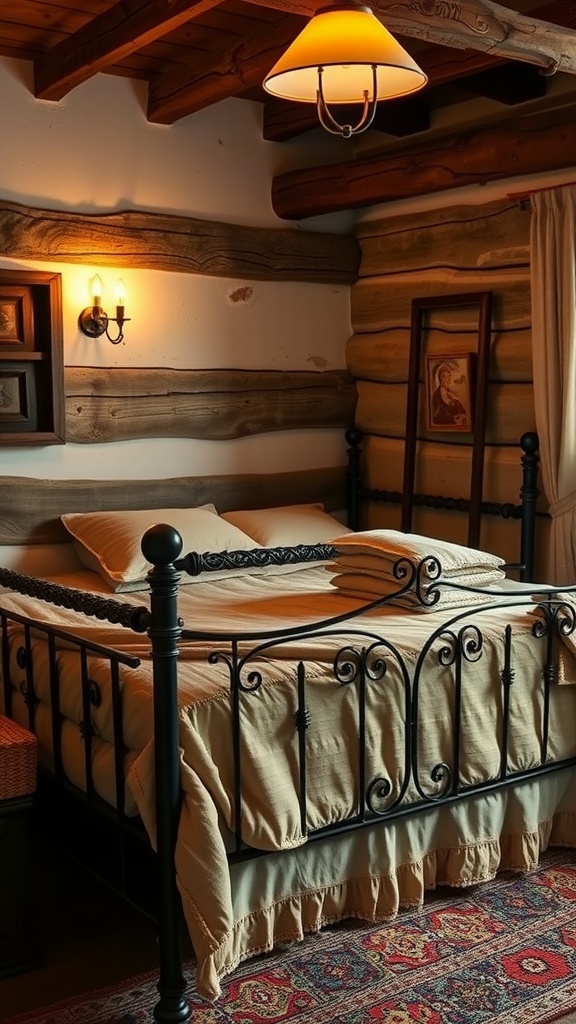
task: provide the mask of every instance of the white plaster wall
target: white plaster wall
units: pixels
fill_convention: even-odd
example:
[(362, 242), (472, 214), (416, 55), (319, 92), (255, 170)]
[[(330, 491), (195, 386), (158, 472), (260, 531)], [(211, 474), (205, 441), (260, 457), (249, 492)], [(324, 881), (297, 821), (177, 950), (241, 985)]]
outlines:
[[(335, 160), (338, 151), (329, 137), (280, 146), (262, 141), (259, 104), (231, 99), (169, 126), (150, 125), (145, 119), (146, 85), (114, 76), (98, 75), (57, 103), (37, 101), (32, 94), (32, 68), (29, 63), (0, 58), (0, 198), (30, 206), (98, 214), (134, 209), (185, 215), (257, 227), (296, 227), (303, 230), (351, 231), (351, 214), (317, 218), (298, 224), (279, 220), (271, 209), (271, 176), (292, 162)], [(343, 286), (208, 278), (187, 274), (52, 263), (3, 258), (0, 238), (0, 268), (48, 270), (62, 274), (64, 349), (65, 365), (316, 370), (345, 367), (344, 347), (350, 334), (349, 289)], [(340, 430), (286, 432), (222, 443), (187, 440), (144, 440), (111, 445), (0, 446), (0, 473), (60, 478), (170, 476), (182, 473), (261, 471), (334, 465), (345, 461), (345, 446)], [(78, 312), (91, 302), (91, 280), (96, 271), (103, 281), (102, 305), (113, 315), (119, 276), (126, 289), (126, 341), (119, 346), (87, 338), (77, 329)]]

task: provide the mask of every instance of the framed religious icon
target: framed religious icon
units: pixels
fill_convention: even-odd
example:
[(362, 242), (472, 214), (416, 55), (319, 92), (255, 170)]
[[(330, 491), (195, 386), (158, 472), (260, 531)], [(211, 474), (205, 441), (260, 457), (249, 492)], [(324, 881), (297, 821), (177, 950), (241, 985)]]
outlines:
[(472, 355), (468, 353), (446, 355), (426, 355), (425, 360), (425, 371), (427, 426), (428, 431), (450, 431), (471, 432), (473, 428), (473, 400), (472, 377), (473, 368)]

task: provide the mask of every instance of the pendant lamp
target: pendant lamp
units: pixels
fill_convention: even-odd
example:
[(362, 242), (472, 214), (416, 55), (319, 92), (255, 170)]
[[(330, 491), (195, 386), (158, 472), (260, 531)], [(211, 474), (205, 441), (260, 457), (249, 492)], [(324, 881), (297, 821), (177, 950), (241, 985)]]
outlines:
[[(320, 123), (330, 133), (348, 137), (366, 130), (373, 121), (378, 100), (402, 97), (423, 88), (428, 77), (367, 6), (344, 4), (320, 8), (264, 79), (263, 86), (271, 95), (289, 100), (316, 104)], [(345, 104), (361, 104), (359, 121), (354, 125), (339, 123), (329, 107)]]

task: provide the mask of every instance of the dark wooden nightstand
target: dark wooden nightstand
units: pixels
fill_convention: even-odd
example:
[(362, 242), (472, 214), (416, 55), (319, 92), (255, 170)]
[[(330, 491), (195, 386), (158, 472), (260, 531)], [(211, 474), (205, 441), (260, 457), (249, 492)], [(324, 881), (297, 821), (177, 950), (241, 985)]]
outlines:
[(0, 714), (0, 980), (38, 966), (40, 960), (36, 939), (37, 923), (34, 916), (33, 884), (29, 864), (29, 814), (36, 788), (37, 748), (35, 735)]

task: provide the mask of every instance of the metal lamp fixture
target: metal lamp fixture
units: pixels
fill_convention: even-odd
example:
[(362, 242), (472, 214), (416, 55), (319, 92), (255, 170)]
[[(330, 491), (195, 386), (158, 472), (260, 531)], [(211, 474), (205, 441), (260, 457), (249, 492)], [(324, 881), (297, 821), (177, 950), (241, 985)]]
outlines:
[[(100, 278), (97, 274), (92, 281), (93, 303), (81, 311), (78, 321), (79, 327), (86, 336), (93, 338), (98, 338), (104, 334), (112, 344), (117, 345), (124, 340), (123, 326), (130, 318), (125, 317), (124, 312), (125, 308), (124, 303), (125, 299), (123, 282), (119, 280), (117, 287), (118, 291), (115, 317), (109, 317), (102, 307), (101, 302), (102, 285)], [(116, 323), (118, 329), (115, 336), (111, 336), (109, 329), (109, 323)]]
[[(306, 26), (264, 79), (263, 86), (272, 95), (289, 100), (316, 104), (320, 123), (329, 133), (349, 137), (364, 131), (372, 125), (378, 100), (402, 97), (422, 88), (427, 83), (427, 76), (372, 12), (371, 7), (345, 4), (321, 8)], [(333, 105), (358, 104), (362, 107), (357, 124), (340, 124), (329, 108)]]

